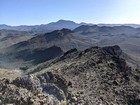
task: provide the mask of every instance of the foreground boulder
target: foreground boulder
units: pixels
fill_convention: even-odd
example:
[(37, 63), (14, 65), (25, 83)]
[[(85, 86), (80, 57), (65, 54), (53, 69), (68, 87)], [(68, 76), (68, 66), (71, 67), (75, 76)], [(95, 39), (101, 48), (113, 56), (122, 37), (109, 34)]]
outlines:
[[(32, 75), (28, 75), (21, 77), (16, 78), (16, 79), (11, 82), (7, 81), (9, 80), (4, 79), (0, 81), (0, 100), (2, 104), (6, 104), (23, 105), (60, 105), (60, 104), (62, 105), (66, 103), (66, 90), (68, 89), (64, 89), (65, 88), (63, 87), (67, 88), (67, 84), (66, 80), (62, 77), (58, 75), (52, 74), (53, 73), (47, 72), (49, 73), (45, 73), (37, 77), (38, 76)], [(45, 81), (42, 82), (41, 77), (42, 79), (44, 75)], [(49, 78), (48, 79), (46, 75), (48, 75)], [(61, 81), (61, 87), (60, 85), (59, 81), (60, 83)], [(65, 90), (65, 92), (63, 91), (64, 90)], [(51, 76), (49, 75), (51, 74)]]

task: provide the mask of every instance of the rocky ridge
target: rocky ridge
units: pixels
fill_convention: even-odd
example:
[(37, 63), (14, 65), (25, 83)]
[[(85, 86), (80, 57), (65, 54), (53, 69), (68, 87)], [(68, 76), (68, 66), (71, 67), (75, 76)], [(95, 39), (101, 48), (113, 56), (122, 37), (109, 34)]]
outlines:
[(140, 71), (137, 69), (133, 69), (130, 67), (128, 67), (124, 59), (121, 57), (122, 51), (119, 46), (115, 45), (116, 46), (102, 47), (92, 47), (87, 49), (83, 51), (78, 51), (77, 49), (73, 49), (65, 53), (61, 56), (53, 60), (45, 62), (33, 68), (28, 70), (27, 75), (17, 78), (11, 82), (6, 79), (1, 80), (0, 87), (0, 92), (1, 94), (0, 99), (2, 103), (14, 103), (17, 105), (67, 105), (124, 105), (139, 105), (140, 101)]
[(133, 69), (126, 64), (125, 60), (121, 57), (122, 51), (119, 46), (111, 46), (109, 47), (92, 47), (87, 49), (83, 51), (79, 51), (75, 49), (69, 51), (59, 58), (50, 62), (43, 63), (43, 64), (38, 66), (29, 72), (29, 74), (31, 73), (37, 74), (37, 75), (47, 71), (52, 71), (53, 73), (57, 73), (63, 75), (66, 80), (69, 80), (71, 85), (72, 86), (67, 89), (72, 92), (72, 97), (70, 101), (68, 101), (69, 103), (77, 105), (100, 105), (98, 104), (107, 105), (139, 105), (140, 101), (140, 94), (139, 96), (140, 88), (140, 71), (137, 69)]

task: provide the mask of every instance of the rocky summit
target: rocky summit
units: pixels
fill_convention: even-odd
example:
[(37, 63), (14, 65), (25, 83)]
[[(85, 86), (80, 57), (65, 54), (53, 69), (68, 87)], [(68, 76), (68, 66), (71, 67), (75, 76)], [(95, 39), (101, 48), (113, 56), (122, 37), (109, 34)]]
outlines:
[(18, 105), (140, 105), (140, 71), (137, 69), (133, 69), (127, 65), (126, 61), (122, 57), (123, 53), (119, 46), (115, 45), (116, 46), (102, 47), (92, 47), (87, 49), (83, 51), (78, 51), (77, 49), (73, 49), (68, 51), (61, 56), (56, 58), (53, 60), (42, 63), (32, 68), (28, 69), (24, 75), (13, 80), (12, 81), (7, 79), (1, 79), (0, 84), (0, 103), (3, 105), (7, 104)]

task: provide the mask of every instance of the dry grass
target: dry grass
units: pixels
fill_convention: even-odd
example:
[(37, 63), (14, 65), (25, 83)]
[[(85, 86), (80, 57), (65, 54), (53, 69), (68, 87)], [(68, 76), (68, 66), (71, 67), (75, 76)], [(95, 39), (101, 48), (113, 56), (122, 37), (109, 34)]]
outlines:
[(7, 78), (11, 80), (12, 80), (21, 75), (21, 71), (19, 70), (12, 70), (4, 69), (0, 69), (0, 79), (3, 78)]

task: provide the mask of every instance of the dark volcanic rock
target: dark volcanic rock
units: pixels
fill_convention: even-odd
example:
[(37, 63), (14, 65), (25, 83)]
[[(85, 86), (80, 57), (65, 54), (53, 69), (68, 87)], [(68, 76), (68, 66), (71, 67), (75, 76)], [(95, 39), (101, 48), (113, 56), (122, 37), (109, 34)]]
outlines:
[(114, 45), (116, 46), (105, 47), (102, 49), (113, 55), (115, 55), (120, 56), (122, 53), (122, 51), (118, 45)]

